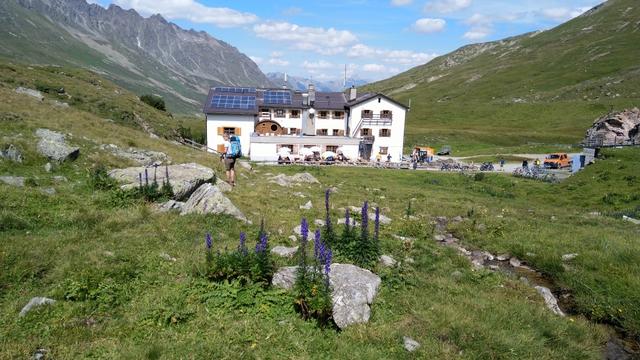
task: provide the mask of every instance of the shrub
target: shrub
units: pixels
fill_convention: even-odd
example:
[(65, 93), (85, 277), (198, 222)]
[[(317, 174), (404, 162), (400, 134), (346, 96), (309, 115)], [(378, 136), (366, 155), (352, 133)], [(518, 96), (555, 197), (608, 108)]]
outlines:
[(91, 187), (95, 190), (111, 190), (117, 188), (117, 183), (114, 179), (109, 176), (107, 170), (105, 166), (100, 164), (93, 168), (90, 173), (90, 183)]
[(166, 106), (164, 101), (161, 97), (154, 95), (145, 94), (145, 95), (140, 96), (140, 100), (150, 106), (162, 111), (166, 111)]

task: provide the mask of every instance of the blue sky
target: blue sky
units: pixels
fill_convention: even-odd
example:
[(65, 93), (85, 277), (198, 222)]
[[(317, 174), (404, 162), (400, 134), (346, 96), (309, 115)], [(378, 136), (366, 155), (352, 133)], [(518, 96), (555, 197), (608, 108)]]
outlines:
[(260, 1), (245, 0), (227, 1), (201, 0), (91, 0), (103, 6), (113, 3), (127, 9), (134, 8), (144, 17), (158, 13), (184, 28), (202, 30), (236, 47), (255, 61), (264, 72), (283, 72), (324, 81), (342, 79), (345, 65), (348, 69), (348, 75), (367, 80), (376, 80), (389, 77), (467, 44), (495, 40), (536, 30), (549, 29), (576, 16), (601, 2), (600, 0), (331, 0), (309, 1), (282, 0)]

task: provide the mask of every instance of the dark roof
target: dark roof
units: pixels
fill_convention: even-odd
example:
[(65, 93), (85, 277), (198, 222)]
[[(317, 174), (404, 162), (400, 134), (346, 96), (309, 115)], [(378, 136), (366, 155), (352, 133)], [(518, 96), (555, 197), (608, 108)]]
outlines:
[[(408, 107), (380, 93), (366, 93), (359, 96), (354, 101), (348, 101), (343, 92), (316, 92), (313, 106), (304, 105), (304, 98), (308, 93), (279, 88), (250, 88), (228, 87), (215, 87), (210, 89), (207, 99), (204, 105), (203, 112), (207, 114), (226, 114), (249, 115), (256, 115), (260, 108), (266, 107), (271, 108), (284, 108), (303, 109), (312, 107), (318, 110), (345, 110), (347, 107), (355, 105), (376, 97), (381, 96), (394, 103), (407, 109)], [(289, 92), (291, 99), (291, 104), (273, 104), (265, 103), (265, 94), (268, 92)], [(244, 97), (241, 108), (235, 108), (214, 103), (214, 95), (218, 100), (220, 98), (240, 100), (239, 97)]]
[(381, 93), (366, 93), (356, 97), (357, 98), (353, 100), (348, 102), (347, 105), (348, 107), (354, 106), (369, 100), (378, 97), (382, 97), (391, 102), (406, 109), (409, 109), (409, 107), (385, 95)]

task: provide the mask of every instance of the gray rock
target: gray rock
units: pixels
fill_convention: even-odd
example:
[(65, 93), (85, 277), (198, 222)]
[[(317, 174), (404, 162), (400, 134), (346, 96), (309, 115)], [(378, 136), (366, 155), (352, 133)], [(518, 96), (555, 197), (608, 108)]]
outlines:
[(292, 247), (277, 246), (272, 249), (271, 248), (271, 253), (283, 257), (290, 258), (294, 257), (298, 250), (298, 246)]
[(310, 201), (309, 200), (306, 204), (299, 206), (300, 209), (305, 210), (309, 210), (313, 208), (312, 202)]
[[(380, 224), (386, 225), (390, 224), (392, 220), (388, 217), (382, 214), (380, 214), (379, 217)], [(369, 215), (369, 219), (373, 221), (375, 221), (375, 212), (370, 212)]]
[(461, 216), (457, 216), (453, 218), (450, 220), (453, 222), (462, 222), (464, 220)]
[[(176, 200), (182, 200), (187, 198), (197, 189), (203, 184), (212, 180), (215, 175), (212, 169), (200, 165), (195, 163), (190, 163), (186, 164), (168, 165), (169, 181), (172, 186)], [(109, 176), (122, 183), (122, 189), (130, 189), (139, 186), (139, 177), (142, 173), (142, 181), (145, 182), (145, 167), (132, 167), (123, 169), (116, 169), (109, 171)], [(150, 183), (153, 181), (155, 172), (156, 180), (160, 185), (165, 180), (166, 172), (164, 167), (158, 167), (157, 170), (153, 168), (146, 168), (149, 178)]]
[(62, 182), (68, 182), (68, 179), (64, 176), (54, 176), (53, 179), (54, 181), (59, 183)]
[(12, 144), (10, 144), (7, 148), (1, 151), (0, 152), (0, 158), (2, 158), (18, 163), (22, 163), (23, 159), (22, 153)]
[(314, 225), (321, 227), (325, 226), (326, 224), (324, 220), (320, 219), (315, 219), (314, 221)]
[(501, 254), (496, 257), (496, 260), (501, 261), (505, 261), (509, 260), (511, 256), (508, 254)]
[(32, 359), (35, 360), (42, 360), (46, 359), (46, 355), (48, 351), (49, 350), (42, 348), (38, 348), (34, 353)]
[(402, 236), (395, 234), (393, 234), (392, 237), (398, 240), (403, 241), (415, 241), (415, 238)]
[[(330, 284), (332, 289), (333, 317), (338, 327), (342, 329), (352, 324), (368, 322), (370, 315), (370, 305), (373, 301), (376, 295), (381, 281), (379, 277), (368, 270), (349, 264), (332, 264), (330, 272)], [(285, 267), (279, 269), (273, 277), (273, 285), (287, 289), (291, 289), (295, 282), (296, 273), (297, 267)]]
[(2, 182), (8, 185), (19, 187), (24, 187), (25, 183), (25, 179), (24, 177), (10, 176), (0, 176), (0, 182)]
[(173, 257), (166, 253), (161, 253), (160, 256), (163, 259), (170, 262), (175, 262), (178, 260), (174, 257)]
[(565, 261), (570, 261), (576, 258), (579, 254), (575, 253), (570, 253), (572, 254), (568, 254), (562, 255), (562, 260)]
[[(345, 218), (341, 218), (337, 220), (337, 224), (340, 225), (346, 224), (346, 220)], [(360, 224), (352, 218), (351, 219), (351, 226), (359, 226)]]
[(55, 188), (50, 187), (48, 188), (44, 188), (40, 189), (40, 192), (46, 195), (52, 196), (56, 194), (56, 192)]
[(66, 144), (64, 134), (46, 129), (36, 129), (36, 136), (40, 138), (40, 139), (37, 145), (37, 149), (40, 154), (54, 161), (61, 162), (68, 160), (74, 160), (79, 156), (80, 150), (78, 147), (73, 147)]
[(61, 108), (69, 108), (69, 104), (65, 102), (61, 102), (57, 100), (53, 100), (51, 103), (55, 106)]
[(246, 170), (250, 171), (252, 170), (252, 166), (249, 162), (241, 160), (237, 162), (240, 166)]
[(392, 257), (388, 255), (381, 255), (379, 261), (386, 267), (394, 267), (397, 263), (397, 261)]
[(552, 292), (548, 288), (541, 286), (535, 286), (535, 288), (542, 296), (547, 307), (553, 312), (557, 315), (562, 316), (566, 316), (559, 307), (556, 299)]
[(157, 209), (160, 212), (179, 211), (181, 212), (183, 208), (185, 203), (173, 200), (168, 200), (168, 201), (158, 206)]
[(49, 162), (47, 162), (44, 166), (44, 170), (47, 172), (51, 172), (53, 169), (53, 165)]
[(637, 225), (640, 225), (640, 221), (639, 219), (635, 219), (625, 215), (623, 215), (622, 219), (626, 221), (630, 222)]
[(291, 235), (288, 237), (290, 241), (295, 242), (298, 240), (296, 236), (295, 235)]
[(299, 185), (303, 183), (319, 184), (318, 180), (310, 174), (305, 172), (306, 173), (301, 173), (295, 174), (291, 176), (288, 176), (284, 174), (279, 174), (270, 178), (270, 182), (275, 183), (281, 186), (287, 187), (291, 187), (295, 185)]
[(148, 150), (131, 147), (127, 149), (122, 149), (117, 146), (113, 144), (106, 144), (99, 147), (103, 150), (110, 152), (116, 156), (127, 159), (131, 160), (141, 165), (151, 166), (155, 163), (165, 163), (171, 160), (169, 156), (162, 152)]
[(224, 181), (220, 181), (220, 180), (216, 182), (215, 186), (219, 188), (221, 192), (227, 192), (232, 191), (233, 187), (228, 183)]
[(409, 352), (412, 352), (418, 349), (418, 348), (422, 345), (410, 337), (404, 336), (403, 337), (404, 348)]
[(21, 310), (19, 314), (20, 318), (21, 317), (25, 316), (28, 312), (32, 310), (33, 308), (45, 305), (51, 305), (55, 303), (56, 302), (55, 300), (44, 297), (33, 297)]
[(15, 88), (15, 92), (19, 94), (23, 94), (35, 98), (40, 101), (44, 101), (44, 97), (41, 92), (36, 90), (22, 87)]
[(301, 229), (302, 229), (301, 225), (296, 225), (298, 226), (294, 227), (293, 231), (296, 235), (301, 236), (302, 236), (302, 232)]
[(514, 267), (520, 267), (522, 265), (520, 260), (515, 257), (511, 257), (509, 261), (510, 265)]
[(232, 216), (242, 221), (249, 222), (245, 216), (217, 187), (208, 183), (202, 185), (192, 194), (184, 205), (180, 215), (184, 215), (193, 213), (206, 214), (224, 214)]
[(304, 194), (300, 192), (296, 192), (292, 194), (295, 196), (297, 196), (302, 198), (306, 198), (307, 196)]

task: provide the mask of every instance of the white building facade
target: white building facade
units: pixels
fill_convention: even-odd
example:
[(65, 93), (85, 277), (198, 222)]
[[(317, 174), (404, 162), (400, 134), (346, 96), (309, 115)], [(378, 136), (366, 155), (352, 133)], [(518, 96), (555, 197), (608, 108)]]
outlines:
[(211, 89), (204, 107), (206, 118), (207, 146), (210, 151), (223, 152), (223, 133), (240, 137), (243, 154), (255, 161), (277, 161), (284, 146), (294, 159), (302, 157), (297, 154), (309, 153), (302, 148), (311, 148), (320, 153), (329, 152), (341, 153), (350, 160), (374, 160), (379, 154), (385, 162), (389, 153), (392, 162), (401, 161), (407, 107), (382, 94), (365, 94), (358, 97), (355, 88), (343, 92), (316, 92), (311, 84), (306, 92), (302, 92), (285, 89), (268, 89), (217, 87)]

